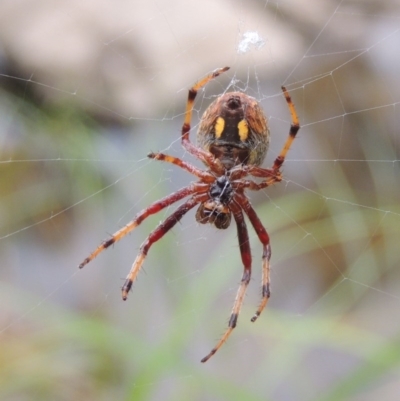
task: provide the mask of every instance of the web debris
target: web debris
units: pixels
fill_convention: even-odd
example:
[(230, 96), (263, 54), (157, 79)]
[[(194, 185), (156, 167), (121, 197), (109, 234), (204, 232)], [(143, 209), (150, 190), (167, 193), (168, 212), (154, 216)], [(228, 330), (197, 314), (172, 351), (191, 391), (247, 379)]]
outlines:
[(258, 32), (254, 31), (248, 31), (243, 34), (243, 39), (239, 42), (238, 46), (237, 51), (240, 54), (244, 54), (248, 52), (254, 48), (257, 50), (261, 49), (265, 44), (265, 40), (260, 36)]

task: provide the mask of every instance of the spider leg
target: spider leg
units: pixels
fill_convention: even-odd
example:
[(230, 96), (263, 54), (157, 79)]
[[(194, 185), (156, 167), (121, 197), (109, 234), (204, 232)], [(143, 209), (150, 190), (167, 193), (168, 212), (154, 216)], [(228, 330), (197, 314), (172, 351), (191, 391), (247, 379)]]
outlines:
[(164, 153), (148, 153), (148, 157), (153, 159), (167, 162), (178, 166), (183, 169), (199, 178), (204, 182), (215, 182), (215, 177), (206, 171), (201, 170), (194, 166), (176, 157), (163, 154)]
[(287, 90), (283, 85), (282, 90), (289, 108), (291, 116), (291, 120), (292, 120), (288, 138), (287, 139), (279, 155), (275, 160), (272, 170), (274, 171), (278, 171), (282, 165), (285, 159), (286, 155), (290, 148), (292, 143), (295, 138), (298, 131), (299, 131), (300, 127), (298, 116), (295, 107)]
[(252, 260), (248, 234), (246, 225), (243, 214), (239, 206), (232, 202), (230, 206), (237, 226), (238, 238), (241, 256), (244, 267), (244, 271), (238, 291), (234, 303), (231, 315), (229, 320), (228, 327), (223, 335), (217, 344), (206, 357), (201, 360), (202, 363), (206, 362), (209, 358), (215, 354), (218, 350), (226, 341), (236, 326), (240, 310), (244, 299), (245, 293), (251, 277), (251, 264)]
[(110, 246), (124, 237), (133, 230), (145, 219), (151, 215), (156, 213), (189, 195), (195, 193), (203, 193), (208, 191), (208, 184), (193, 183), (192, 184), (173, 193), (155, 202), (137, 214), (134, 219), (112, 235), (110, 238), (102, 242), (78, 267), (82, 268), (91, 261), (99, 254)]
[(232, 186), (237, 190), (242, 190), (246, 188), (257, 191), (263, 189), (276, 183), (276, 182), (280, 182), (282, 179), (281, 173), (278, 171), (271, 177), (270, 175), (268, 179), (267, 179), (259, 183), (257, 183), (251, 180), (240, 180), (236, 182), (232, 182)]
[(196, 83), (193, 87), (189, 89), (188, 98), (186, 105), (185, 115), (184, 122), (182, 128), (181, 137), (182, 145), (188, 152), (208, 165), (213, 167), (215, 171), (222, 173), (224, 172), (223, 164), (210, 153), (202, 149), (197, 147), (190, 142), (189, 135), (190, 130), (191, 126), (192, 112), (195, 99), (198, 91), (203, 87), (211, 80), (217, 77), (221, 74), (229, 69), (229, 67), (223, 67), (225, 68), (220, 68), (211, 73)]
[(126, 300), (133, 283), (137, 276), (151, 246), (160, 239), (181, 220), (182, 217), (197, 204), (204, 201), (209, 198), (208, 194), (203, 194), (194, 196), (178, 207), (178, 209), (157, 226), (149, 235), (140, 247), (139, 253), (134, 262), (122, 288), (122, 299)]
[[(300, 127), (299, 121), (295, 107), (287, 90), (283, 85), (282, 90), (289, 108), (292, 120), (288, 137), (280, 153), (274, 162), (272, 169), (266, 169), (255, 166), (246, 166), (246, 173), (255, 176), (255, 177), (266, 178), (263, 182), (257, 183), (251, 180), (239, 180), (235, 185), (235, 189), (242, 189), (247, 188), (251, 190), (261, 190), (282, 180), (282, 176), (280, 169), (293, 142)], [(238, 177), (239, 179), (241, 175), (239, 171)]]
[(270, 267), (271, 249), (269, 236), (266, 230), (262, 224), (254, 209), (245, 195), (240, 193), (235, 195), (235, 199), (239, 205), (243, 208), (255, 230), (257, 235), (263, 246), (262, 263), (262, 299), (258, 308), (251, 320), (253, 322), (255, 322), (267, 304), (270, 297)]

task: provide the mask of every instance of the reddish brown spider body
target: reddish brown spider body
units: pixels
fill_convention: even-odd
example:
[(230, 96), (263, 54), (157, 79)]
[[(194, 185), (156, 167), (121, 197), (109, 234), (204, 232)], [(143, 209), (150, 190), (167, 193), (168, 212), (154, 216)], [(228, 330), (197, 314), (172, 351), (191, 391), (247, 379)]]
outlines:
[[(269, 236), (245, 194), (245, 190), (260, 190), (282, 180), (280, 168), (293, 141), (300, 127), (294, 106), (286, 89), (282, 87), (291, 115), (292, 121), (288, 137), (281, 152), (275, 160), (271, 169), (260, 168), (267, 152), (270, 138), (266, 116), (256, 100), (240, 92), (226, 93), (215, 100), (207, 109), (202, 117), (197, 135), (198, 148), (189, 141), (189, 135), (193, 104), (197, 93), (206, 83), (230, 68), (226, 67), (217, 70), (208, 75), (192, 87), (189, 91), (181, 137), (183, 147), (193, 156), (201, 160), (209, 169), (202, 170), (178, 158), (160, 153), (150, 153), (148, 157), (174, 164), (196, 176), (199, 180), (152, 204), (137, 214), (134, 219), (95, 249), (78, 267), (83, 267), (111, 245), (118, 241), (138, 226), (143, 220), (185, 197), (190, 197), (181, 206), (152, 231), (142, 245), (122, 288), (122, 296), (125, 300), (152, 244), (161, 239), (190, 210), (199, 204), (195, 219), (201, 224), (210, 223), (221, 229), (226, 229), (230, 224), (233, 216), (237, 228), (240, 252), (244, 270), (227, 329), (217, 344), (201, 362), (206, 362), (225, 342), (236, 325), (247, 287), (250, 281), (252, 260), (248, 232), (243, 214), (246, 214), (263, 247), (262, 260), (262, 300), (251, 321), (255, 321), (265, 307), (270, 296), (270, 265), (271, 250)], [(261, 178), (260, 183), (246, 178), (248, 176)]]
[(266, 119), (262, 110), (256, 100), (240, 92), (231, 92), (223, 95), (216, 99), (207, 109), (202, 117), (197, 135), (197, 143), (203, 149), (209, 152), (220, 161), (225, 170), (225, 174), (217, 178), (210, 188), (210, 194), (211, 200), (201, 204), (196, 214), (196, 220), (201, 223), (213, 223), (217, 228), (226, 229), (231, 223), (231, 211), (228, 206), (231, 202), (235, 191), (231, 184), (230, 174), (234, 167), (247, 165), (258, 166), (263, 162), (268, 149), (270, 135)]

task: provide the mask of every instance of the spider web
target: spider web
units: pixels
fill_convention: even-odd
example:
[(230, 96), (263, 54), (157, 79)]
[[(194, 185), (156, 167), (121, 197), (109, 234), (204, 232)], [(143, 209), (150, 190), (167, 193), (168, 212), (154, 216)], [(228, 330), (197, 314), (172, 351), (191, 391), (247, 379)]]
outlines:
[[(399, 64), (400, 12), (397, 2), (312, 1), (138, 2), (57, 2), (40, 1), (3, 2), (1, 16), (0, 126), (1, 212), (0, 253), (2, 257), (0, 314), (2, 399), (87, 399), (110, 399), (110, 395), (128, 399), (206, 399), (347, 400), (394, 399), (399, 391), (400, 282), (399, 278), (400, 208)], [(248, 322), (260, 299), (261, 245), (249, 224), (249, 232), (253, 255), (253, 275), (237, 327), (227, 343), (206, 365), (198, 364), (225, 329), (242, 270), (234, 225), (224, 232), (196, 224), (193, 211), (159, 242), (153, 246), (127, 302), (121, 302), (119, 290), (142, 241), (157, 223), (174, 211), (173, 206), (146, 221), (130, 235), (79, 271), (76, 266), (102, 241), (150, 203), (188, 184), (194, 178), (179, 169), (146, 158), (148, 151), (164, 151), (202, 167), (182, 150), (179, 139), (188, 87), (208, 72), (228, 64), (232, 69), (205, 87), (196, 98), (191, 136), (193, 142), (199, 118), (211, 101), (225, 91), (240, 90), (257, 99), (268, 116), (272, 141), (264, 166), (270, 167), (289, 133), (290, 114), (279, 87), (286, 84), (297, 109), (302, 127), (283, 166), (284, 182), (248, 196), (272, 238), (272, 297), (265, 311), (255, 325)]]

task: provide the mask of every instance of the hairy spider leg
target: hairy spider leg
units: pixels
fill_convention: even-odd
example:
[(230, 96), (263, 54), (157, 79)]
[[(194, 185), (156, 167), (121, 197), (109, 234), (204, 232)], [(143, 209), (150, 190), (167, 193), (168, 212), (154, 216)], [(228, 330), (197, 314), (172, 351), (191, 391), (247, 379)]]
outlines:
[(192, 184), (179, 190), (178, 191), (163, 198), (155, 202), (137, 214), (134, 219), (112, 235), (110, 238), (102, 242), (78, 267), (82, 268), (91, 261), (99, 254), (110, 246), (124, 237), (138, 226), (144, 220), (151, 215), (156, 213), (187, 196), (196, 192), (205, 193), (208, 189), (208, 184), (193, 183)]
[(226, 341), (236, 326), (241, 307), (243, 303), (246, 290), (250, 280), (251, 274), (251, 266), (252, 260), (249, 239), (246, 225), (243, 214), (239, 206), (232, 202), (230, 205), (237, 227), (239, 246), (242, 260), (244, 268), (244, 272), (241, 281), (234, 303), (231, 315), (229, 320), (228, 327), (216, 346), (212, 349), (208, 355), (204, 357), (201, 361), (203, 363), (213, 356)]
[(298, 116), (295, 107), (287, 90), (283, 85), (281, 88), (285, 97), (291, 116), (291, 120), (292, 120), (288, 138), (287, 139), (279, 155), (275, 160), (272, 169), (274, 171), (278, 171), (283, 163), (285, 159), (286, 155), (290, 148), (294, 139), (295, 139), (296, 135), (300, 128)]
[(259, 183), (257, 183), (252, 180), (242, 180), (235, 182), (235, 180), (232, 184), (232, 185), (235, 189), (236, 190), (248, 188), (250, 190), (258, 191), (274, 184), (281, 181), (282, 179), (281, 173), (278, 171), (271, 176), (270, 172), (272, 171), (266, 169), (264, 170), (268, 173), (267, 177), (267, 179)]
[(244, 194), (236, 194), (235, 199), (243, 209), (248, 217), (259, 239), (263, 246), (262, 261), (262, 299), (258, 308), (251, 320), (254, 323), (266, 306), (270, 297), (270, 267), (271, 249), (269, 236), (261, 221), (247, 198)]
[(191, 164), (184, 161), (179, 158), (161, 153), (152, 153), (154, 152), (148, 154), (148, 157), (153, 159), (162, 161), (170, 163), (176, 165), (194, 175), (199, 178), (204, 182), (210, 183), (215, 181), (215, 176), (206, 171), (199, 169)]
[(210, 81), (229, 69), (229, 67), (224, 67), (216, 70), (205, 77), (189, 89), (188, 98), (186, 105), (185, 115), (181, 136), (182, 145), (188, 152), (208, 165), (216, 172), (223, 174), (224, 168), (220, 160), (215, 158), (212, 154), (204, 150), (193, 145), (190, 141), (189, 134), (191, 126), (192, 112), (195, 99), (199, 90), (203, 87)]
[(175, 211), (155, 228), (149, 235), (140, 247), (139, 253), (136, 258), (128, 275), (122, 288), (122, 299), (126, 300), (133, 283), (137, 276), (146, 257), (151, 246), (160, 239), (179, 222), (184, 215), (200, 202), (206, 201), (209, 197), (208, 193), (207, 194), (195, 195), (180, 206)]

